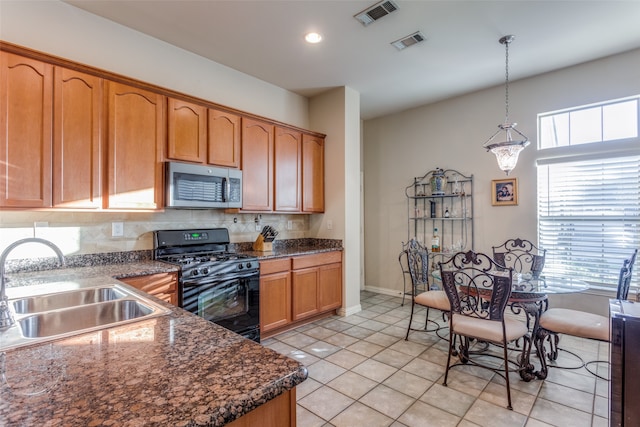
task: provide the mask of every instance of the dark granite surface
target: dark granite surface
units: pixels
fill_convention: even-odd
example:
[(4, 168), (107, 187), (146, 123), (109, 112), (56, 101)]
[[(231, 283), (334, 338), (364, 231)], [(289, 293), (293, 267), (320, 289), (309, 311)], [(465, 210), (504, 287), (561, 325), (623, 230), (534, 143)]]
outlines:
[[(305, 380), (307, 376), (307, 369), (298, 362), (275, 352), (183, 310), (161, 302), (172, 310), (169, 315), (33, 346), (10, 350), (0, 355), (0, 426), (223, 426)], [(101, 255), (93, 266), (91, 256), (83, 256), (80, 264), (85, 266), (42, 271), (26, 268), (27, 272), (10, 274), (9, 287), (102, 276), (106, 282), (119, 278), (174, 271), (179, 271), (176, 266), (129, 254), (114, 254), (115, 258)], [(341, 241), (339, 246), (314, 244), (274, 245), (274, 252), (252, 252), (250, 246), (239, 247), (237, 252), (248, 252), (261, 258), (268, 258), (307, 254), (341, 249)], [(112, 258), (116, 263), (102, 263)]]

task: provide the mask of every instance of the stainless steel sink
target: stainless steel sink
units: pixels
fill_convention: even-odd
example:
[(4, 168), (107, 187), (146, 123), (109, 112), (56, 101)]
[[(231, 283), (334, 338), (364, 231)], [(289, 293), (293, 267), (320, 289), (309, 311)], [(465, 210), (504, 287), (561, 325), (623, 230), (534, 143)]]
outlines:
[[(145, 293), (123, 284), (115, 283), (105, 284), (104, 278), (93, 278), (74, 281), (49, 283), (30, 287), (7, 288), (9, 307), (13, 312), (16, 322), (11, 326), (0, 330), (0, 351), (43, 342), (144, 320), (154, 317), (168, 314), (171, 310), (149, 298)], [(50, 292), (56, 288), (59, 292)]]
[(28, 338), (50, 337), (80, 330), (84, 330), (111, 325), (147, 316), (153, 312), (152, 308), (138, 301), (127, 299), (117, 300), (85, 305), (59, 310), (44, 312), (29, 316), (18, 320), (24, 336)]
[(100, 302), (116, 300), (126, 297), (127, 294), (112, 286), (110, 287), (104, 287), (84, 289), (73, 291), (29, 297), (16, 300), (12, 303), (16, 314), (28, 314), (71, 307)]

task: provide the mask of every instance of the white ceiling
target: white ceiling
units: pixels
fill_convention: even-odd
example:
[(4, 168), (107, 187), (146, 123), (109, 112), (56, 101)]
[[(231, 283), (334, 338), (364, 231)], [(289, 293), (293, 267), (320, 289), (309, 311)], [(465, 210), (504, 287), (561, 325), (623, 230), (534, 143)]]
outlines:
[[(501, 36), (511, 34), (517, 36), (509, 51), (510, 81), (634, 49), (640, 48), (640, 0), (612, 1), (519, 1), (457, 1), (395, 0), (399, 10), (365, 27), (353, 16), (377, 2), (354, 0), (294, 0), (284, 1), (262, 0), (189, 0), (66, 0), (70, 4), (301, 95), (312, 96), (333, 87), (348, 86), (361, 93), (361, 118), (368, 119), (504, 83), (505, 49), (498, 41)], [(420, 30), (427, 40), (400, 52), (389, 43)], [(319, 31), (325, 39), (318, 45), (308, 45), (302, 38), (309, 31)]]

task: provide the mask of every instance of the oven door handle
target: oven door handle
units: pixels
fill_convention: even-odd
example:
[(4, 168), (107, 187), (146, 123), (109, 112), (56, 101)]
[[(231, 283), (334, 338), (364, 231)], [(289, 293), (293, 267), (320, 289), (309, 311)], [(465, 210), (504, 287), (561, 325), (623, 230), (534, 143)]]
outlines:
[(206, 276), (196, 279), (192, 279), (182, 280), (182, 287), (200, 287), (215, 284), (231, 283), (236, 282), (243, 279), (254, 277), (259, 277), (259, 273), (255, 273), (247, 273), (239, 275), (235, 275), (231, 278), (225, 277), (224, 275), (214, 276)]

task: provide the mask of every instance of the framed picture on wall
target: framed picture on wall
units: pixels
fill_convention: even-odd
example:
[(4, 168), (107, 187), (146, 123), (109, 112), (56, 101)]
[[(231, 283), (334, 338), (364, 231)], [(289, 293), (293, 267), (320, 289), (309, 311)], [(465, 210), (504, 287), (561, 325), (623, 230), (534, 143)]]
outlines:
[(517, 178), (507, 178), (509, 179), (492, 180), (491, 184), (492, 186), (492, 205), (497, 206), (518, 205), (518, 189)]

